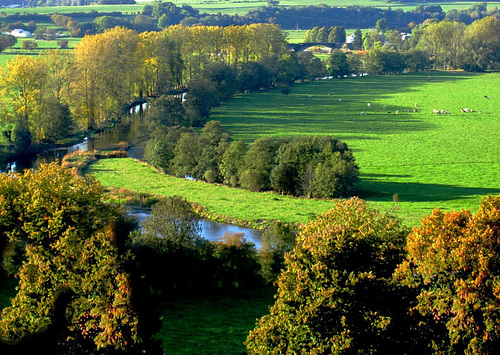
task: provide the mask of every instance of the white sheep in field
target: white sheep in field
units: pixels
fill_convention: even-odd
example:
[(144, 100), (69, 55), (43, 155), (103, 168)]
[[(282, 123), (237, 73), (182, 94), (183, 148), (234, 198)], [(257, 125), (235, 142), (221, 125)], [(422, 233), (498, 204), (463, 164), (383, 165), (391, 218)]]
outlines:
[(365, 115), (365, 112), (362, 112), (359, 114), (364, 115)]

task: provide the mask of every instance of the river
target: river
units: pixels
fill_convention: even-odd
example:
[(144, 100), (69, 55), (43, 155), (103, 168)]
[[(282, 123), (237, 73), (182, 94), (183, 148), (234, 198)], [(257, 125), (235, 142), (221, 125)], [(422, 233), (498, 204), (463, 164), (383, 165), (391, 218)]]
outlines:
[[(85, 151), (104, 148), (112, 144), (116, 144), (120, 142), (128, 142), (131, 148), (128, 152), (129, 157), (139, 159), (143, 159), (144, 147), (139, 141), (139, 134), (141, 130), (141, 124), (143, 121), (143, 113), (148, 104), (144, 103), (131, 108), (129, 114), (125, 115), (114, 127), (99, 134), (91, 137), (86, 137), (80, 142), (71, 146), (60, 148), (47, 150), (38, 154), (7, 163), (2, 167), (0, 167), (1, 171), (14, 172), (21, 172), (25, 169), (38, 168), (40, 164), (56, 161), (60, 161), (67, 154), (79, 150)], [(257, 249), (259, 249), (263, 232), (258, 230), (207, 220), (201, 220), (201, 236), (210, 240), (215, 240), (228, 232), (237, 233), (243, 233), (246, 239), (255, 243)], [(130, 214), (134, 216), (141, 222), (147, 217), (150, 211), (143, 209), (135, 208), (130, 210)]]

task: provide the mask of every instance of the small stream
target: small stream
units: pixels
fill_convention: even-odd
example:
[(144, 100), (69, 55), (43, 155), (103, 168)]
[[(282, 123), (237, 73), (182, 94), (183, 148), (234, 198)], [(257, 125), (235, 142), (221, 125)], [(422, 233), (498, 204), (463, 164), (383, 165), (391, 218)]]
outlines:
[[(98, 150), (106, 147), (112, 144), (116, 144), (122, 142), (127, 142), (131, 147), (128, 152), (129, 157), (142, 160), (144, 152), (144, 146), (140, 144), (138, 139), (143, 118), (143, 112), (147, 107), (147, 103), (143, 103), (132, 107), (127, 115), (126, 115), (112, 128), (94, 136), (86, 137), (79, 143), (67, 147), (48, 150), (35, 155), (7, 163), (3, 166), (0, 166), (0, 172), (21, 172), (27, 169), (36, 169), (43, 163), (49, 163), (55, 161), (60, 162), (65, 155), (72, 152), (80, 150), (85, 151)], [(239, 233), (243, 233), (246, 239), (255, 243), (257, 249), (259, 249), (263, 232), (258, 230), (206, 220), (201, 220), (201, 237), (211, 240), (215, 240), (228, 232)], [(129, 213), (134, 216), (141, 222), (149, 215), (150, 211), (145, 209), (134, 208)]]

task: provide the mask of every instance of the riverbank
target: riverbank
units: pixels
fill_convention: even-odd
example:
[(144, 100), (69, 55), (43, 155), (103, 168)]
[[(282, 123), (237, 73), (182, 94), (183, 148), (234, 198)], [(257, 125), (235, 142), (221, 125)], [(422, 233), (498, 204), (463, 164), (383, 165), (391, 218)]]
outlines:
[(127, 203), (127, 192), (134, 192), (135, 198), (145, 202), (149, 199), (178, 195), (195, 204), (195, 209), (203, 217), (211, 220), (263, 230), (273, 221), (279, 221), (287, 223), (300, 224), (307, 222), (316, 216), (330, 209), (333, 205), (334, 201), (297, 198), (266, 192), (256, 192), (198, 181), (193, 181), (166, 175), (156, 170), (145, 163), (128, 158), (98, 160), (88, 165), (84, 172), (93, 176), (109, 191), (115, 191), (117, 200), (113, 202)]

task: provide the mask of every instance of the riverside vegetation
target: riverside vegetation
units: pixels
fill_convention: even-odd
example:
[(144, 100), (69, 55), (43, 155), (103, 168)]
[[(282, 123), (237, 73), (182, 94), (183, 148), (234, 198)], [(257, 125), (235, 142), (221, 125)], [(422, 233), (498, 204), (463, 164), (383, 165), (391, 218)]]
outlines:
[[(4, 249), (2, 283), (12, 275), (20, 281), (11, 305), (3, 309), (0, 330), (3, 349), (24, 352), (41, 347), (60, 353), (161, 352), (159, 340), (155, 335), (161, 326), (157, 306), (170, 298), (251, 291), (262, 285), (277, 283), (276, 303), (246, 339), (248, 353), (349, 351), (495, 353), (500, 343), (497, 310), (499, 197), (482, 199), (477, 213), (435, 211), (410, 233), (395, 216), (378, 213), (356, 198), (334, 202), (294, 198), (295, 201), (325, 202), (334, 208), (300, 227), (297, 238), (294, 226), (274, 221), (263, 236), (261, 253), (239, 235), (226, 235), (217, 243), (199, 239), (193, 206), (181, 197), (160, 198), (141, 232), (124, 216), (118, 207), (105, 203), (102, 189), (92, 177), (79, 177), (55, 164), (18, 175), (2, 175), (0, 185), (2, 203), (0, 240)], [(243, 71), (230, 74), (232, 68), (258, 68), (245, 83), (255, 83), (264, 69), (273, 74), (274, 85), (282, 85), (282, 90), (263, 92), (261, 96), (278, 95), (281, 100), (291, 100), (297, 92), (334, 83), (342, 87), (336, 92), (324, 92), (318, 99), (331, 104), (339, 92), (345, 93), (346, 82), (370, 83), (370, 76), (290, 87), (292, 83), (326, 73), (312, 56), (285, 53), (282, 33), (273, 25), (223, 30), (212, 28), (168, 28), (188, 36), (214, 34), (213, 40), (232, 32), (276, 34), (275, 67), (266, 65), (269, 52), (239, 53), (226, 42), (222, 64), (212, 50), (221, 43), (199, 44), (204, 61), (178, 49), (164, 34), (151, 34), (151, 49), (161, 42), (169, 53), (175, 53), (161, 69), (154, 60), (139, 68), (165, 73), (168, 82), (151, 73), (134, 77), (132, 69), (125, 80), (132, 86), (118, 87), (112, 67), (81, 67), (104, 75), (91, 78), (100, 84), (92, 99), (72, 102), (59, 95), (57, 80), (36, 83), (29, 96), (25, 89), (10, 92), (18, 102), (8, 117), (15, 120), (12, 133), (20, 146), (29, 146), (31, 136), (42, 141), (47, 131), (38, 119), (50, 116), (48, 108), (68, 109), (62, 116), (87, 127), (110, 120), (139, 93), (165, 94), (188, 79), (191, 99), (185, 103), (192, 114), (179, 116), (191, 126), (204, 124), (212, 108), (232, 97), (231, 78), (242, 76)], [(428, 133), (428, 146), (434, 148), (441, 139), (448, 144), (448, 155), (456, 145), (489, 154), (488, 141), (480, 142), (484, 135), (483, 116), (490, 130), (495, 124), (493, 91), (455, 101), (448, 99), (446, 108), (440, 95), (420, 101), (415, 100), (418, 84), (398, 95), (390, 82), (387, 96), (375, 101), (373, 93), (346, 110), (343, 135), (353, 138), (350, 125), (357, 127), (355, 138), (388, 143), (386, 137), (401, 136), (403, 142), (420, 131)], [(474, 39), (486, 29), (499, 29), (498, 20), (487, 18), (465, 27), (444, 22), (425, 27), (419, 52), (427, 59), (418, 65), (462, 66), (469, 70), (485, 70), (497, 64), (495, 35), (482, 43), (473, 56), (463, 55), (458, 61), (450, 60), (448, 47), (436, 41), (437, 47), (429, 46), (438, 30), (454, 28), (459, 38)], [(360, 69), (375, 73), (400, 72), (405, 66), (419, 71), (397, 48), (380, 48), (381, 38), (368, 38), (366, 44), (375, 46), (362, 63), (335, 51), (328, 61), (331, 75), (343, 78)], [(132, 65), (138, 37), (126, 29), (115, 29), (85, 40), (75, 53), (90, 55), (82, 62), (95, 64), (98, 57), (89, 54), (120, 38), (124, 51), (116, 62)], [(319, 149), (317, 169), (303, 168), (314, 160), (281, 166), (282, 170), (300, 178), (300, 184), (277, 191), (307, 196), (307, 171), (317, 173), (326, 149)], [(431, 80), (440, 94), (450, 81), (460, 88), (485, 76), (469, 74), (459, 78), (427, 73), (418, 76), (400, 75), (399, 89), (404, 89), (404, 78)], [(435, 127), (455, 128), (457, 138), (464, 123), (476, 133), (478, 147), (468, 147), (463, 140), (452, 141)], [(319, 141), (342, 145), (332, 138), (299, 138), (285, 141), (280, 147), (282, 155), (296, 143)], [(384, 191), (378, 196), (392, 196), (392, 208), (395, 212), (406, 195)], [(291, 128), (304, 133), (307, 117), (293, 117)], [(207, 180), (217, 180), (217, 172), (198, 168), (192, 171)], [(26, 61), (16, 69), (33, 68), (47, 64)], [(336, 122), (335, 109), (313, 122), (321, 124), (324, 117)], [(303, 103), (310, 111), (313, 92), (309, 92)], [(472, 161), (475, 168), (487, 166), (492, 161)], [(242, 183), (245, 170), (236, 172), (236, 183)], [(284, 211), (280, 195), (269, 194)], [(412, 94), (405, 103), (395, 100), (402, 94)], [(131, 160), (107, 160), (89, 165), (120, 161), (130, 164)], [(42, 96), (39, 83), (50, 83)], [(63, 72), (49, 72), (52, 78), (67, 75)], [(344, 96), (335, 103), (349, 103), (350, 96)], [(198, 135), (190, 134), (200, 139), (214, 123)], [(474, 40), (458, 50), (467, 50)], [(147, 58), (165, 58), (157, 53)], [(187, 67), (179, 68), (179, 57)], [(399, 156), (383, 157), (389, 162)], [(282, 132), (269, 129), (275, 136)], [(12, 139), (7, 128), (6, 139)]]

